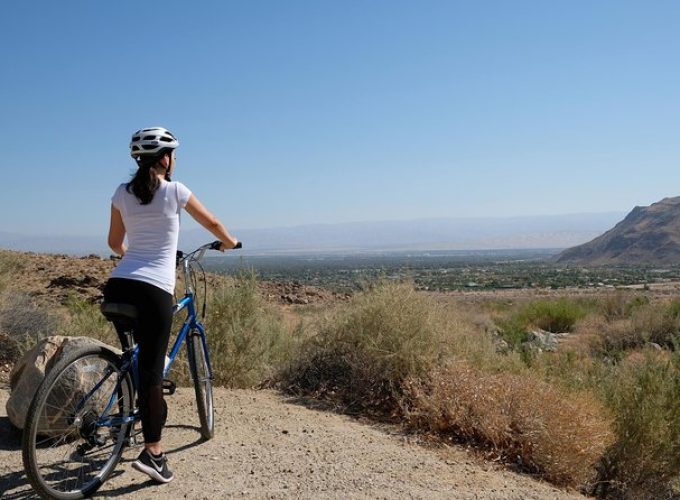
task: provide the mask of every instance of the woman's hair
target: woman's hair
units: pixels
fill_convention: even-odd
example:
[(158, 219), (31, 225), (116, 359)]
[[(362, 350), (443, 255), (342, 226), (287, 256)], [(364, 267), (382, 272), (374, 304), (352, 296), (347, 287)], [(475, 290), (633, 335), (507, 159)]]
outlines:
[[(153, 170), (154, 167), (162, 168), (159, 163), (163, 156), (173, 150), (170, 148), (166, 148), (153, 155), (147, 155), (141, 156), (136, 159), (138, 168), (130, 181), (126, 186), (127, 191), (135, 195), (142, 205), (150, 204), (160, 184), (157, 175)], [(166, 180), (170, 181), (166, 168)]]

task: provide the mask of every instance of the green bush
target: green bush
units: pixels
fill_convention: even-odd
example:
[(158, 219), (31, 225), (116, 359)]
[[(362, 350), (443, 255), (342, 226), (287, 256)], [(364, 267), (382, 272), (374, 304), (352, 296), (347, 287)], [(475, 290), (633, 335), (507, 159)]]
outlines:
[(522, 309), (519, 314), (519, 319), (524, 325), (537, 327), (547, 331), (556, 333), (572, 331), (576, 322), (587, 314), (588, 310), (582, 303), (565, 298), (554, 300), (539, 300), (531, 302)]
[(526, 303), (502, 315), (497, 321), (504, 339), (513, 347), (517, 348), (528, 339), (528, 330), (532, 328), (538, 328), (555, 333), (572, 332), (577, 321), (585, 317), (590, 308), (587, 304), (567, 298), (552, 300), (537, 300)]
[(504, 340), (511, 346), (516, 349), (520, 347), (523, 342), (527, 341), (528, 337), (528, 326), (523, 319), (517, 315), (513, 315), (507, 318), (497, 320), (497, 322)]

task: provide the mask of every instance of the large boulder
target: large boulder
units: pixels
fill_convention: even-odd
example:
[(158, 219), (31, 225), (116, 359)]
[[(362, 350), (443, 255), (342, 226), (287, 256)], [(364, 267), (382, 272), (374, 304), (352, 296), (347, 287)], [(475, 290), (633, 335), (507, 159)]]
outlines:
[[(11, 423), (19, 429), (23, 429), (28, 409), (37, 390), (44, 378), (46, 373), (62, 359), (75, 350), (87, 345), (96, 345), (106, 347), (114, 352), (120, 352), (119, 350), (94, 339), (86, 337), (51, 336), (42, 340), (16, 362), (10, 374), (10, 386), (11, 394), (6, 405), (7, 414)], [(69, 387), (60, 387), (59, 393), (73, 397), (74, 395), (83, 394), (83, 384), (90, 382), (84, 374), (79, 374), (64, 381)], [(69, 401), (64, 400), (60, 402), (67, 406)], [(56, 419), (58, 415), (51, 416)]]

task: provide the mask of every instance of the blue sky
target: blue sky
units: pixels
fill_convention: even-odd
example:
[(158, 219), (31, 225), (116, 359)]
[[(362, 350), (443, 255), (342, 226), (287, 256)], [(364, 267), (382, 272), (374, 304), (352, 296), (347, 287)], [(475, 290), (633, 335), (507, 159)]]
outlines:
[(117, 184), (126, 180), (135, 165), (127, 154), (131, 132), (145, 126), (164, 125), (181, 138), (176, 179), (184, 182), (229, 228), (254, 228), (357, 221), (622, 211), (680, 193), (680, 3), (673, 1), (473, 1), (254, 1), (74, 2), (3, 2), (0, 8), (0, 127), (3, 188), (1, 230), (35, 234), (96, 234), (107, 230), (110, 196)]

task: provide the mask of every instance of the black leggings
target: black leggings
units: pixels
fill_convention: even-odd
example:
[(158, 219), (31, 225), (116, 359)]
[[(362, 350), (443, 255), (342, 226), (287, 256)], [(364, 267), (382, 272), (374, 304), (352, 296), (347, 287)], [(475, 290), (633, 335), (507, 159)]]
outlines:
[[(134, 339), (139, 347), (138, 365), (139, 369), (139, 404), (145, 443), (155, 443), (161, 440), (161, 430), (167, 415), (167, 406), (163, 398), (162, 383), (165, 355), (167, 351), (172, 322), (174, 298), (171, 294), (153, 285), (135, 280), (119, 278), (110, 278), (104, 289), (104, 301), (132, 304), (136, 306), (139, 312), (138, 324), (134, 332)], [(125, 340), (119, 329), (118, 333), (123, 345)]]

